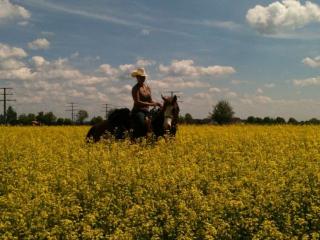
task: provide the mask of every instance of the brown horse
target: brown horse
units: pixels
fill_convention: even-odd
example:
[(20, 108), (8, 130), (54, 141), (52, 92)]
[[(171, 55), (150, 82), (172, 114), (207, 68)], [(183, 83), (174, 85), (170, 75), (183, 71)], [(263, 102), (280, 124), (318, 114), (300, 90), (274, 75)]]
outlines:
[[(144, 130), (136, 127), (135, 120), (134, 116), (132, 116), (128, 108), (124, 108), (120, 109), (117, 109), (112, 112), (107, 120), (97, 124), (92, 127), (89, 131), (86, 137), (88, 142), (93, 140), (95, 142), (110, 135), (117, 139), (124, 139), (127, 131), (133, 140), (138, 136), (145, 136), (148, 134), (147, 125)], [(155, 108), (151, 110), (151, 129), (154, 136), (158, 137), (163, 136), (166, 134), (170, 134), (171, 136), (175, 136), (177, 129), (178, 120), (179, 112), (179, 108), (177, 100), (177, 96), (169, 97), (162, 97), (163, 101), (163, 107), (157, 109)], [(142, 131), (144, 132), (137, 132)]]

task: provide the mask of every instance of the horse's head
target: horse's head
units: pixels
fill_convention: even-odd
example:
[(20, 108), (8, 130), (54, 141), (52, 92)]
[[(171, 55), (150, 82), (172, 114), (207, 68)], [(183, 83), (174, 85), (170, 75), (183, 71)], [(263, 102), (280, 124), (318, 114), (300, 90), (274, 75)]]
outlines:
[(163, 105), (163, 110), (164, 118), (163, 127), (165, 131), (169, 130), (170, 132), (174, 127), (175, 129), (178, 120), (179, 112), (180, 110), (178, 105), (177, 96), (175, 95), (172, 97), (167, 97), (161, 96), (164, 102)]

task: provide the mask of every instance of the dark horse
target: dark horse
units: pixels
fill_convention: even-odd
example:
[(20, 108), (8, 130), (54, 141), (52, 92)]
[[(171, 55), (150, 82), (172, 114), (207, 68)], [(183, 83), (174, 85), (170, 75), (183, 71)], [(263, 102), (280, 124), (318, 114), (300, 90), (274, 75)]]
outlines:
[[(116, 139), (124, 139), (127, 131), (132, 139), (142, 136), (147, 136), (149, 130), (146, 125), (144, 129), (138, 128), (134, 116), (132, 116), (130, 110), (127, 108), (123, 108), (121, 109), (116, 109), (109, 115), (108, 120), (104, 121), (93, 126), (89, 131), (86, 137), (87, 141), (93, 140), (95, 142), (99, 141), (102, 138), (106, 138), (111, 135)], [(169, 97), (165, 97), (161, 96), (164, 102), (162, 108), (157, 109), (153, 109), (150, 111), (151, 115), (151, 130), (154, 136), (158, 137), (163, 136), (166, 134), (170, 134), (171, 136), (175, 136), (177, 129), (178, 120), (179, 112), (179, 108), (177, 100), (177, 96)]]

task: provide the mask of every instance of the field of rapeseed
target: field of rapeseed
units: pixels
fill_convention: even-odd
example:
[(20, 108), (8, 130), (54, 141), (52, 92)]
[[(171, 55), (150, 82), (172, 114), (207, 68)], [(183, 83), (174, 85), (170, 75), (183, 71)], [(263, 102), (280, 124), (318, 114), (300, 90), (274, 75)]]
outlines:
[(320, 128), (311, 126), (275, 126), (271, 127), (251, 126), (181, 126), (175, 140), (161, 140), (155, 145), (108, 141), (97, 144), (85, 144), (83, 139), (89, 127), (0, 127), (0, 239), (185, 239), (320, 239)]

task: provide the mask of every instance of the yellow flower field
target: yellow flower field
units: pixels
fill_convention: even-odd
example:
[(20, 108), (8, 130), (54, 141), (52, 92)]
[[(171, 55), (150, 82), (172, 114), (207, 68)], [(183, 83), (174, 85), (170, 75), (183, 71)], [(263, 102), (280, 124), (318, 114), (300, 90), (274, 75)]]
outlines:
[(320, 239), (320, 127), (308, 126), (181, 126), (175, 140), (161, 140), (155, 145), (108, 141), (97, 144), (86, 144), (83, 140), (89, 127), (0, 127), (0, 239), (177, 239)]

